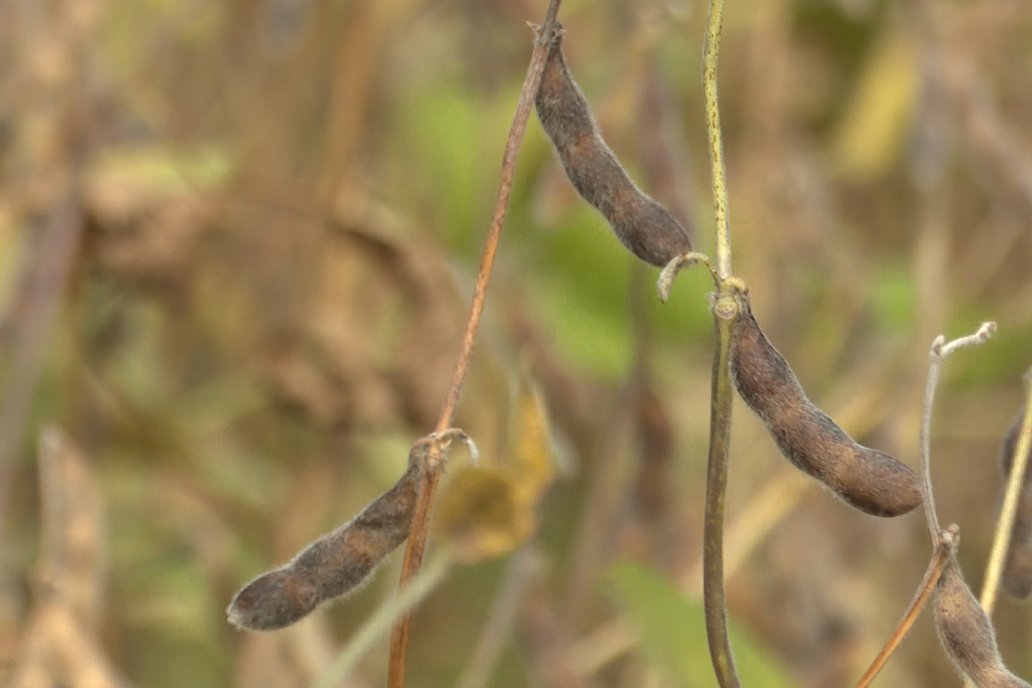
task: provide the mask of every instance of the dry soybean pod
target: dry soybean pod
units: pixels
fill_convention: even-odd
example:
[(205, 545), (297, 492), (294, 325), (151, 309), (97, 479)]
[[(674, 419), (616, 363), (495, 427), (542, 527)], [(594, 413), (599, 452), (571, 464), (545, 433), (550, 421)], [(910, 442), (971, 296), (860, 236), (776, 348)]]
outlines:
[(686, 231), (666, 208), (641, 191), (628, 176), (602, 138), (583, 94), (569, 73), (561, 47), (563, 31), (560, 27), (551, 45), (536, 98), (536, 109), (540, 122), (551, 140), (571, 182), (582, 197), (603, 214), (622, 243), (640, 259), (661, 268), (676, 256), (693, 250)]
[(869, 514), (886, 517), (901, 515), (915, 509), (922, 501), (919, 477), (913, 470), (890, 455), (858, 444), (827, 415), (809, 400), (795, 375), (781, 354), (772, 346), (753, 316), (745, 287), (740, 290), (741, 316), (736, 322), (733, 334), (731, 366), (737, 389), (748, 406), (762, 419), (782, 452), (795, 466), (821, 482), (850, 505)]
[(425, 461), (430, 445), (436, 442), (445, 447), (456, 439), (466, 442), (475, 461), (477, 450), (471, 439), (461, 430), (453, 428), (419, 439), (410, 452), (408, 469), (393, 487), (372, 502), (351, 521), (322, 536), (300, 551), (289, 563), (259, 576), (246, 585), (235, 595), (227, 609), (227, 619), (235, 626), (251, 630), (274, 630), (293, 624), (327, 601), (351, 591), (361, 584), (384, 559), (408, 537), (420, 478), (425, 470), (436, 470), (438, 466), (428, 466)]
[(317, 539), (302, 550), (287, 564), (257, 577), (237, 593), (227, 609), (227, 617), (232, 625), (251, 630), (274, 630), (293, 624), (324, 603), (353, 589), (369, 576), (376, 566), (408, 537), (421, 468), (413, 461), (407, 471), (393, 487), (371, 503), (351, 521)]
[[(1023, 481), (1011, 534), (1010, 542), (1002, 573), (1002, 583), (1005, 590), (1012, 596), (1021, 600), (1027, 599), (1032, 593), (1032, 472), (1026, 470)], [(1009, 476), (1016, 457), (1018, 437), (1024, 414), (1023, 409), (1018, 415), (1008, 432), (1001, 447), (1001, 461), (1005, 479)]]
[(1012, 674), (1004, 664), (1000, 655), (991, 623), (966, 583), (954, 554), (950, 559), (939, 580), (933, 605), (937, 634), (944, 649), (961, 673), (970, 679), (979, 688), (1030, 688), (1028, 683)]

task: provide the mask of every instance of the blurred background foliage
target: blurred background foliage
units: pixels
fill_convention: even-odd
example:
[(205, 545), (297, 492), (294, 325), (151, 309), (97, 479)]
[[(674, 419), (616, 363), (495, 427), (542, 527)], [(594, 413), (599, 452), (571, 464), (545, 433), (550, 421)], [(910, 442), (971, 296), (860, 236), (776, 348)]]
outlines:
[[(361, 509), (401, 475), (410, 443), (433, 427), (455, 359), (507, 132), (543, 2), (276, 0), (11, 0), (0, 6), (0, 682), (17, 686), (306, 686), (396, 584), (398, 560), (385, 565), (365, 589), (285, 632), (246, 635), (227, 626), (223, 611), (234, 589)], [(974, 587), (981, 583), (1000, 488), (997, 445), (1020, 404), (1022, 374), (1032, 362), (1032, 17), (1025, 0), (891, 3), (877, 0), (729, 2), (720, 73), (737, 272), (752, 288), (755, 313), (818, 403), (855, 435), (916, 465), (920, 402), (931, 338), (970, 332), (985, 318), (1000, 323), (992, 343), (952, 358), (936, 413), (933, 470), (943, 519), (962, 525), (961, 561)], [(683, 273), (668, 306), (653, 297), (654, 270), (633, 263), (596, 214), (572, 193), (540, 128), (532, 121), (521, 153), (512, 205), (459, 418), (490, 465), (507, 466), (518, 503), (542, 496), (517, 554), (456, 569), (417, 615), (410, 667), (412, 686), (711, 686), (700, 604), (699, 566), (711, 340), (703, 271)], [(857, 515), (793, 472), (743, 405), (737, 406), (728, 508), (728, 602), (746, 686), (849, 686), (872, 658), (909, 600), (931, 551), (920, 515), (885, 521)], [(703, 252), (712, 242), (699, 70), (704, 2), (567, 2), (562, 7), (568, 59), (613, 148), (644, 187), (683, 218)], [(956, 681), (925, 617), (879, 680), (881, 685), (953, 685)], [(1004, 603), (996, 615), (1003, 654), (1016, 672), (1032, 677), (1030, 609)], [(346, 686), (384, 683), (385, 641)], [(551, 442), (521, 442), (541, 429), (526, 399), (549, 410)]]

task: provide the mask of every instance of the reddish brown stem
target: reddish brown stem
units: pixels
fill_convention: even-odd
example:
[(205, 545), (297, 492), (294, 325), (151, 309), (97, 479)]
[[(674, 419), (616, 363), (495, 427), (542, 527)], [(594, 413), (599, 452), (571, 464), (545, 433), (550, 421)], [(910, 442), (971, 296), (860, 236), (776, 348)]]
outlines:
[(905, 638), (913, 624), (929, 600), (957, 543), (958, 531), (954, 524), (941, 536), (921, 582), (914, 597), (888, 641), (853, 688), (867, 688)]
[[(550, 0), (543, 25), (537, 30), (535, 45), (505, 147), (496, 202), (475, 285), (469, 317), (452, 380), (435, 430), (439, 433), (452, 425), (474, 345), (486, 297), (486, 292), (511, 196), (516, 161), (540, 81), (549, 46), (556, 28), (555, 21), (561, 0)], [(407, 542), (400, 578), (399, 586), (405, 586), (420, 568), (425, 554), (431, 508), (441, 472), (435, 468), (424, 472), (418, 490), (411, 530)], [(388, 688), (404, 688), (407, 652), (411, 623), (411, 614), (405, 614), (394, 627), (391, 638), (388, 671)], [(433, 449), (427, 459), (427, 466), (435, 467), (441, 465), (438, 447)]]

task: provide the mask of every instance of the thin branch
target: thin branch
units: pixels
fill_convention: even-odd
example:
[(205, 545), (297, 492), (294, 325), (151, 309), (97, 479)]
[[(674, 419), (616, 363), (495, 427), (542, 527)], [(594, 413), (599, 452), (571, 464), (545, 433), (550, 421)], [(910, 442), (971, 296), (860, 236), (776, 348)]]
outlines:
[(1025, 411), (1021, 423), (1005, 494), (995, 531), (994, 540), (986, 570), (979, 603), (987, 615), (991, 617), (996, 599), (1003, 567), (1009, 547), (1018, 506), (1024, 484), (1032, 447), (1032, 369), (1026, 376), (1026, 392)]
[(710, 0), (703, 52), (703, 83), (708, 143), (711, 165), (711, 181), (714, 204), (716, 232), (716, 268), (721, 280), (731, 276), (731, 246), (726, 175), (722, 139), (722, 133), (718, 99), (717, 70), (724, 11), (724, 0)]
[(345, 646), (318, 680), (313, 684), (313, 688), (332, 688), (339, 685), (355, 668), (357, 664), (381, 635), (387, 631), (393, 621), (410, 610), (424, 599), (444, 581), (452, 563), (451, 553), (444, 551), (431, 560), (427, 567), (421, 570), (397, 596), (384, 604), (359, 628), (350, 642)]
[(937, 583), (950, 557), (957, 547), (960, 529), (954, 523), (946, 530), (941, 532), (925, 573), (911, 602), (885, 645), (853, 688), (867, 688), (906, 637), (910, 629), (931, 597)]
[(935, 506), (930, 469), (930, 448), (931, 418), (935, 395), (944, 360), (958, 349), (983, 343), (988, 340), (996, 330), (996, 323), (985, 321), (975, 333), (947, 342), (942, 334), (933, 341), (930, 352), (930, 364), (923, 405), (923, 410), (920, 434), (920, 455), (923, 484), (923, 493), (924, 509), (933, 545), (938, 542), (942, 531)]
[(945, 341), (944, 336), (940, 335), (933, 342), (930, 353), (930, 363), (923, 404), (923, 410), (920, 434), (920, 460), (923, 484), (922, 485), (924, 510), (929, 531), (933, 541), (941, 530), (935, 505), (930, 470), (930, 439), (931, 417), (935, 394), (941, 372), (942, 360), (940, 353)]
[[(486, 292), (505, 220), (512, 189), (517, 158), (546, 59), (550, 42), (555, 34), (556, 16), (562, 0), (550, 0), (544, 21), (537, 31), (534, 49), (505, 146), (496, 201), (475, 285), (469, 317), (452, 379), (436, 429), (440, 431), (452, 425), (474, 345), (486, 298)], [(419, 486), (411, 530), (406, 546), (399, 586), (404, 587), (420, 568), (426, 549), (431, 507), (441, 473), (435, 470), (426, 472)], [(395, 626), (391, 636), (388, 675), (388, 688), (404, 688), (406, 659), (411, 625), (411, 613), (407, 613)], [(429, 463), (434, 464), (433, 457), (428, 457)]]

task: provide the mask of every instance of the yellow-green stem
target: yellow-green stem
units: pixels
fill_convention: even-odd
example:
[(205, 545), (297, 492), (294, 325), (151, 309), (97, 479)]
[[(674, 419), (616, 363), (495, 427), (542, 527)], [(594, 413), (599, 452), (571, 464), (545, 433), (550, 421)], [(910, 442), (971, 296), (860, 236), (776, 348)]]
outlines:
[(713, 667), (721, 688), (737, 688), (740, 684), (736, 673), (727, 630), (727, 613), (724, 593), (723, 550), (724, 510), (729, 454), (732, 393), (731, 388), (730, 361), (732, 328), (738, 315), (738, 303), (725, 281), (732, 276), (728, 199), (718, 99), (717, 70), (724, 11), (724, 0), (710, 0), (703, 52), (703, 83), (708, 144), (710, 156), (715, 225), (715, 259), (718, 282), (718, 297), (713, 308), (717, 341), (715, 348), (711, 386), (711, 417), (704, 528), (703, 575), (704, 606), (708, 639)]
[(724, 0), (710, 0), (703, 54), (703, 83), (708, 144), (711, 164), (711, 180), (714, 205), (716, 242), (715, 249), (717, 273), (722, 280), (732, 275), (731, 244), (729, 221), (728, 198), (720, 116), (718, 100), (717, 70), (724, 11)]
[(1032, 370), (1026, 381), (1026, 397), (1025, 410), (1020, 429), (1003, 502), (995, 532), (993, 545), (986, 570), (980, 603), (987, 615), (991, 616), (995, 603), (1004, 562), (1009, 546), (1019, 500), (1029, 462), (1030, 448), (1032, 444)]

